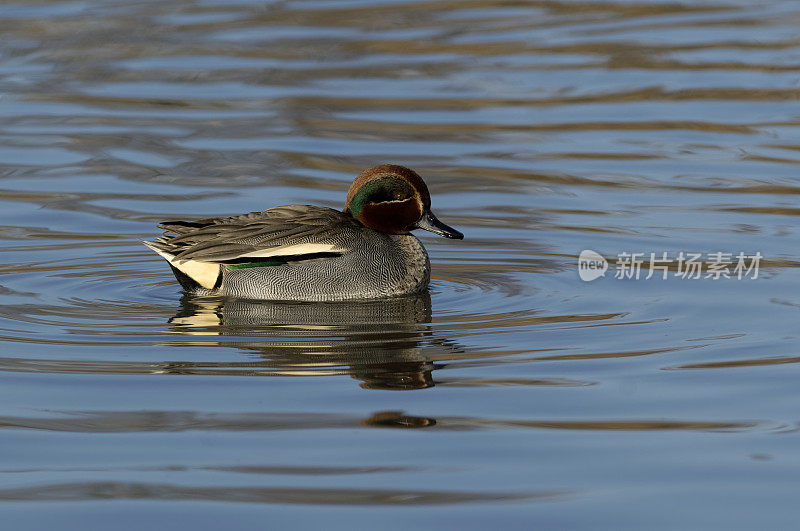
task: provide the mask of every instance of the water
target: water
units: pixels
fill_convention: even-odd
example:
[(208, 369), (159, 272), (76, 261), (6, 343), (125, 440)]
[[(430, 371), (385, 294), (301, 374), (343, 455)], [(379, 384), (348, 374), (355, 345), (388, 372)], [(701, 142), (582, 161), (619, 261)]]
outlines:
[[(407, 2), (402, 1), (39, 1), (0, 5), (0, 504), (5, 522), (14, 528), (139, 529), (174, 521), (200, 529), (227, 527), (404, 527), (636, 529), (795, 528), (797, 479), (800, 274), (797, 260), (800, 142), (798, 7), (794, 1)], [(138, 242), (154, 236), (158, 220), (225, 215), (299, 202), (340, 208), (351, 179), (362, 169), (385, 161), (409, 165), (427, 178), (437, 216), (466, 234), (462, 242), (421, 235), (434, 262), (431, 293), (405, 299), (343, 304), (278, 304), (183, 297), (166, 264)], [(762, 254), (758, 278), (689, 279), (644, 268), (640, 279), (615, 279), (621, 253), (667, 253), (673, 260), (682, 252), (700, 252), (707, 268), (710, 252)], [(577, 256), (589, 248), (612, 261), (605, 278), (583, 283), (577, 273)]]

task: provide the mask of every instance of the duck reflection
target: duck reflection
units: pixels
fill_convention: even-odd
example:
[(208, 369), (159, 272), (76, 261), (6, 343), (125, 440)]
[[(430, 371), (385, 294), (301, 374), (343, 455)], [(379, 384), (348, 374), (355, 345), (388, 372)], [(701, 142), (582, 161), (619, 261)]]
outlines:
[(436, 337), (427, 325), (431, 319), (431, 297), (427, 292), (418, 295), (377, 300), (317, 303), (249, 300), (187, 296), (182, 297), (180, 310), (169, 322), (175, 332), (187, 335), (217, 335), (231, 338), (218, 345), (233, 346), (245, 352), (258, 354), (264, 361), (246, 365), (260, 374), (293, 376), (347, 374), (360, 381), (363, 388), (407, 390), (431, 387), (435, 384), (430, 372), (438, 367), (430, 360), (459, 351), (449, 340)]

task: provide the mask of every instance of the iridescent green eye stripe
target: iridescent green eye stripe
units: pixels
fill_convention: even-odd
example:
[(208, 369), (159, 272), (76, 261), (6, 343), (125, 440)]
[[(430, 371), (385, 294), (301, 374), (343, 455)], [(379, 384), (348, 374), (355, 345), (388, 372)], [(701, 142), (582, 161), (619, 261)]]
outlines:
[(404, 197), (410, 197), (414, 190), (404, 181), (398, 177), (390, 176), (379, 179), (365, 183), (351, 201), (349, 206), (353, 217), (358, 218), (364, 205), (371, 203), (377, 203), (394, 200), (395, 194), (399, 194)]

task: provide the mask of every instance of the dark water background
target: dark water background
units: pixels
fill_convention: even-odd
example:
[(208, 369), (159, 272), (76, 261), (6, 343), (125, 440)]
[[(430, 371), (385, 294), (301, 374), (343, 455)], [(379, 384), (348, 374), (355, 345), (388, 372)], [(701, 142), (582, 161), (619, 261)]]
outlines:
[[(800, 445), (800, 284), (797, 216), (800, 212), (800, 5), (795, 1), (358, 1), (33, 1), (0, 4), (0, 513), (7, 529), (140, 529), (178, 522), (187, 529), (318, 527), (329, 529), (426, 527), (560, 529), (796, 529)], [(422, 235), (434, 264), (430, 296), (338, 306), (183, 298), (166, 264), (140, 244), (162, 219), (234, 214), (295, 202), (340, 207), (354, 174), (382, 161), (411, 165), (427, 179), (439, 217), (467, 234), (463, 243)], [(577, 255), (586, 248), (612, 258), (623, 252), (762, 253), (758, 279), (614, 279), (614, 268), (591, 284), (578, 279)]]

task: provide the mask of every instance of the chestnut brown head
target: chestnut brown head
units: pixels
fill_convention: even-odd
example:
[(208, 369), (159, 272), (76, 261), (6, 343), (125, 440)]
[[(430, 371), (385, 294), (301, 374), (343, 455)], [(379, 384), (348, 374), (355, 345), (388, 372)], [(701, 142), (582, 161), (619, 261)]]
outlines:
[(439, 221), (430, 210), (431, 199), (428, 189), (421, 177), (411, 169), (399, 165), (385, 164), (367, 169), (356, 178), (349, 189), (344, 210), (367, 227), (388, 234), (405, 234), (416, 228), (425, 229), (448, 238), (463, 239), (463, 234)]

